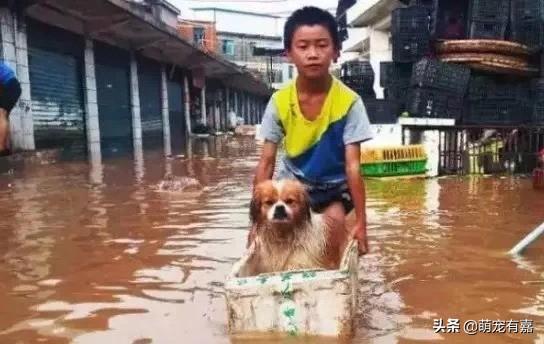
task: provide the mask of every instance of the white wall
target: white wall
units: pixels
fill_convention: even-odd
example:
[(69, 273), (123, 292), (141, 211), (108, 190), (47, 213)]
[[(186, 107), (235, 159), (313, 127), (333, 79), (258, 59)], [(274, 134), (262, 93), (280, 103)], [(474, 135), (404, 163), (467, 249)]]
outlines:
[(260, 16), (226, 12), (216, 11), (214, 16), (214, 10), (201, 10), (197, 11), (194, 11), (194, 19), (198, 20), (215, 21), (217, 31), (222, 32), (220, 31), (248, 34), (257, 34), (265, 36), (277, 36), (279, 33), (280, 23), (280, 19)]
[(373, 139), (362, 144), (363, 147), (383, 147), (398, 146), (402, 145), (402, 129), (401, 125), (397, 124), (372, 124), (371, 127), (373, 134)]
[(379, 99), (384, 99), (384, 94), (383, 89), (380, 85), (380, 62), (391, 61), (392, 59), (392, 51), (389, 45), (389, 32), (374, 29), (370, 29), (369, 36), (370, 34), (370, 62), (372, 66), (375, 73), (375, 78), (374, 89), (376, 93), (376, 97)]

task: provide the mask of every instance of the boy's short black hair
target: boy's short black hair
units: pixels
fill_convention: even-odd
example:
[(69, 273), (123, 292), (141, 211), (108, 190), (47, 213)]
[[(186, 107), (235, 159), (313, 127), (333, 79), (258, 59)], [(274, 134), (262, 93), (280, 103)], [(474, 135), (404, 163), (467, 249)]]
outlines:
[(339, 50), (341, 49), (341, 44), (338, 32), (338, 25), (333, 15), (327, 11), (313, 6), (307, 6), (296, 11), (288, 18), (284, 27), (284, 46), (285, 50), (290, 50), (294, 34), (294, 33), (298, 27), (306, 25), (310, 26), (317, 25), (322, 25), (329, 31), (335, 48)]

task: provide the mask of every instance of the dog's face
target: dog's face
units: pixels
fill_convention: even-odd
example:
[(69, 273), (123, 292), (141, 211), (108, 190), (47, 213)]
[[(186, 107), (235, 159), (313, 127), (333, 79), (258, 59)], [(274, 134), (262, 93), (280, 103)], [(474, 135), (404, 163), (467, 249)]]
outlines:
[(310, 208), (308, 194), (300, 182), (291, 180), (271, 181), (270, 180), (259, 184), (255, 188), (250, 208), (250, 214), (252, 222), (260, 224), (267, 223), (285, 228), (291, 228), (304, 222), (310, 220)]

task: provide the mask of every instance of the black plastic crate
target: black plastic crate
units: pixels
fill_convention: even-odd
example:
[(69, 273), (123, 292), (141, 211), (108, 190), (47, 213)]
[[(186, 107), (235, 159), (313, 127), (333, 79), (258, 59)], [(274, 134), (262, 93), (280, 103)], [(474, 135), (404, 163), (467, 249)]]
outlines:
[(430, 19), (429, 9), (422, 6), (410, 6), (412, 7), (398, 8), (392, 12), (391, 25), (391, 31), (393, 34), (400, 33), (412, 33), (419, 34), (422, 30), (429, 31)]
[(469, 38), (474, 39), (505, 39), (506, 28), (509, 21), (490, 20), (478, 19), (474, 19), (470, 21)]
[(537, 100), (534, 105), (530, 120), (530, 124), (539, 125), (544, 125), (544, 100)]
[[(421, 6), (428, 8), (430, 15), (430, 34), (433, 39), (466, 39), (469, 31), (469, 6), (470, 0), (417, 0), (413, 2)], [(461, 27), (460, 33), (454, 35), (450, 32), (448, 32), (448, 26), (451, 24), (447, 21), (451, 18), (455, 18), (455, 19)]]
[(540, 20), (518, 20), (512, 22), (512, 40), (526, 45), (532, 48), (539, 49), (544, 47), (544, 21)]
[(544, 52), (540, 52), (539, 56), (540, 60), (539, 62), (540, 66), (540, 76), (543, 77), (544, 77)]
[(418, 35), (405, 34), (393, 36), (393, 50), (392, 48), (393, 61), (403, 63), (415, 62), (427, 55), (430, 51), (430, 37), (427, 31)]
[(527, 123), (530, 119), (532, 110), (529, 102), (516, 100), (502, 99), (485, 99), (487, 100), (470, 101), (468, 104), (467, 111), (463, 119), (463, 124), (476, 124), (480, 125), (484, 124), (491, 125), (517, 125)]
[(389, 87), (397, 85), (402, 86), (408, 86), (411, 78), (412, 70), (412, 64), (410, 63), (380, 62), (380, 86), (385, 87)]
[(367, 98), (363, 98), (363, 102), (367, 111), (368, 116), (371, 124), (393, 124), (397, 122), (398, 116), (396, 112), (394, 104), (386, 100), (382, 99)]
[(360, 96), (363, 98), (369, 98), (367, 97), (373, 98), (371, 97), (375, 98), (376, 96), (376, 94), (374, 90), (372, 85), (367, 87), (355, 87), (347, 85)]
[(388, 88), (384, 89), (384, 98), (389, 102), (396, 108), (396, 112), (400, 114), (405, 111), (407, 107), (407, 103), (408, 95), (410, 88), (407, 86), (393, 86)]
[(341, 80), (347, 85), (351, 87), (367, 87), (374, 84), (374, 76), (354, 76), (350, 77), (342, 77)]
[(511, 17), (513, 22), (521, 20), (521, 21), (530, 20), (544, 20), (544, 2), (540, 0), (511, 0)]
[(467, 96), (468, 100), (492, 100), (497, 99), (527, 101), (531, 96), (531, 85), (526, 79), (515, 79), (496, 76), (476, 75), (471, 77), (468, 89)]
[(370, 93), (375, 91), (373, 91), (374, 83), (374, 79), (369, 77), (370, 78), (364, 79), (366, 78), (355, 78), (341, 79), (344, 84), (350, 88), (358, 93), (363, 94), (372, 94)]
[(426, 8), (430, 11), (432, 11), (436, 6), (438, 1), (436, 0), (411, 0), (409, 4), (411, 6), (421, 6)]
[(531, 89), (531, 98), (535, 99), (537, 101), (541, 98), (544, 102), (544, 78), (539, 78), (535, 79), (532, 79), (530, 83)]
[(470, 15), (472, 19), (486, 19), (506, 21), (509, 19), (510, 13), (510, 0), (470, 0)]
[(341, 69), (341, 78), (348, 78), (364, 76), (365, 77), (371, 76), (373, 79), (375, 74), (371, 65), (369, 61), (349, 61), (342, 64)]
[(409, 92), (407, 100), (407, 109), (412, 117), (439, 118), (443, 118), (458, 119), (462, 117), (464, 112), (464, 101), (462, 96), (443, 91), (423, 88), (412, 88)]
[(470, 69), (464, 66), (455, 64), (441, 62), (437, 60), (425, 58), (415, 64), (414, 63), (411, 81), (411, 85), (414, 86), (432, 88), (451, 92), (463, 96), (467, 89), (470, 77)]

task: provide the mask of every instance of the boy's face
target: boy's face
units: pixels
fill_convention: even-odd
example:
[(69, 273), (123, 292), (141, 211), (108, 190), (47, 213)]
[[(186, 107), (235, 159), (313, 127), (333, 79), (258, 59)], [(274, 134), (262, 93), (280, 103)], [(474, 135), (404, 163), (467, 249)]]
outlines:
[(322, 25), (302, 25), (295, 30), (290, 48), (287, 54), (292, 63), (296, 65), (299, 74), (304, 77), (310, 79), (317, 79), (329, 74), (329, 68), (332, 61), (338, 58), (339, 53), (334, 45), (330, 32)]

